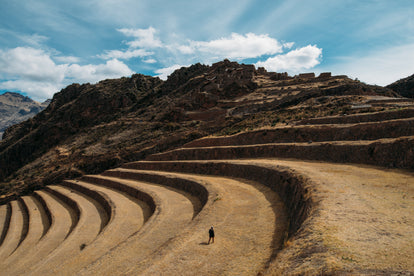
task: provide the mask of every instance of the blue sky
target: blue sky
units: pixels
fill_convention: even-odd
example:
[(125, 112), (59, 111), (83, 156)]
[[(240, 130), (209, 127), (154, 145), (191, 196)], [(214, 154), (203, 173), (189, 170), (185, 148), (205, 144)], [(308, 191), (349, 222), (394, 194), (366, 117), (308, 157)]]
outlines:
[(155, 0), (75, 0), (67, 1), (45, 0), (0, 0), (0, 91), (17, 91), (41, 101), (52, 97), (54, 93), (74, 82), (83, 83), (87, 82), (94, 83), (102, 79), (119, 77), (139, 73), (166, 78), (174, 69), (198, 62), (209, 64), (228, 58), (235, 61), (263, 66), (269, 71), (286, 72), (292, 75), (303, 72), (319, 72), (329, 71), (335, 74), (344, 74), (371, 84), (386, 85), (414, 73), (414, 2), (410, 0), (340, 0), (316, 0), (312, 1), (298, 0), (241, 0), (177, 1)]

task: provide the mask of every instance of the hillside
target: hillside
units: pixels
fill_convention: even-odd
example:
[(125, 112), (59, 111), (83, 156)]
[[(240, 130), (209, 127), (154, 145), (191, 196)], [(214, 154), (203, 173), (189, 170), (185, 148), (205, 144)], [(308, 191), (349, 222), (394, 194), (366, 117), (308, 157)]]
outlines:
[[(284, 73), (269, 73), (263, 69), (226, 60), (209, 66), (198, 64), (175, 71), (167, 81), (143, 75), (82, 85), (74, 84), (57, 93), (48, 107), (34, 118), (7, 129), (0, 147), (0, 164), (3, 194), (0, 206), (0, 270), (7, 275), (330, 275), (411, 275), (414, 271), (413, 256), (414, 230), (414, 101), (386, 88), (368, 85), (348, 78), (324, 73), (317, 77), (310, 73), (292, 77)], [(216, 234), (215, 243), (208, 244), (207, 231), (213, 224)]]
[(29, 98), (17, 93), (7, 92), (0, 96), (0, 140), (2, 136), (5, 129), (13, 125), (21, 122), (33, 117), (42, 110), (48, 105), (49, 101), (43, 103), (39, 103)]
[(49, 106), (34, 118), (7, 129), (0, 145), (0, 179), (3, 183), (3, 193), (19, 193), (61, 180), (89, 173), (98, 173), (126, 162), (143, 159), (149, 154), (173, 148), (200, 137), (217, 133), (230, 134), (261, 127), (272, 127), (289, 123), (289, 121), (328, 115), (344, 114), (393, 109), (412, 105), (411, 101), (401, 98), (390, 98), (398, 95), (392, 90), (355, 81), (343, 76), (332, 76), (327, 73), (315, 78), (312, 74), (293, 77), (278, 73), (268, 73), (263, 69), (226, 60), (209, 66), (199, 64), (177, 70), (165, 82), (153, 77), (138, 75), (127, 78), (102, 81), (95, 85), (87, 84), (73, 84), (55, 94)]
[(414, 98), (414, 75), (411, 75), (411, 76), (399, 80), (387, 86), (387, 88), (391, 89), (396, 92), (400, 94), (401, 96), (409, 98)]

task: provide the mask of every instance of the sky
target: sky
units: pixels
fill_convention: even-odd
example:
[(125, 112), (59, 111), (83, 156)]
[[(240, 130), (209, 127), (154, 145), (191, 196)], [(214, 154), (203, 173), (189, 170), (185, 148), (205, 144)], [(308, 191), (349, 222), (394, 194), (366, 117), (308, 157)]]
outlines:
[(165, 78), (176, 69), (196, 63), (211, 64), (225, 59), (265, 67), (268, 71), (287, 72), (291, 75), (307, 72), (332, 72), (335, 76), (344, 74), (370, 84), (385, 85), (414, 74), (414, 0), (255, 0), (187, 0), (73, 0), (69, 1), (51, 0), (0, 0), (0, 93), (7, 91), (18, 92), (40, 101), (52, 98), (53, 94), (72, 83), (95, 83), (108, 78), (117, 78), (138, 73)]

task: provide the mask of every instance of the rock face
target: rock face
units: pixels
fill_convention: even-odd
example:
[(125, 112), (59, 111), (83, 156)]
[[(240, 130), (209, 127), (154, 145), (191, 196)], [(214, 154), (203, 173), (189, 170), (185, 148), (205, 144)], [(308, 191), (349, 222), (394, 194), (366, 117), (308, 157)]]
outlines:
[[(72, 84), (55, 94), (48, 107), (33, 118), (8, 128), (0, 145), (0, 181), (5, 182), (0, 187), (0, 194), (29, 192), (37, 187), (85, 174), (98, 173), (126, 162), (140, 160), (151, 154), (177, 147), (201, 137), (216, 134), (232, 134), (249, 129), (286, 124), (290, 121), (330, 115), (336, 115), (396, 109), (401, 104), (412, 106), (412, 102), (400, 103), (401, 99), (396, 100), (397, 93), (384, 87), (366, 85), (343, 76), (333, 76), (326, 74), (320, 78), (295, 78), (283, 73), (268, 72), (263, 68), (257, 69), (253, 66), (225, 60), (209, 66), (198, 64), (177, 70), (165, 81), (153, 77), (137, 74), (127, 78), (105, 80), (95, 84)], [(350, 108), (357, 105), (362, 108)]]
[(414, 75), (411, 75), (411, 76), (399, 80), (387, 86), (387, 88), (391, 89), (400, 94), (401, 96), (409, 98), (414, 98)]
[(29, 98), (18, 93), (6, 92), (0, 96), (0, 138), (1, 138), (5, 129), (12, 125), (19, 123), (28, 119), (34, 116), (45, 108), (49, 104), (49, 100), (43, 103), (39, 103)]

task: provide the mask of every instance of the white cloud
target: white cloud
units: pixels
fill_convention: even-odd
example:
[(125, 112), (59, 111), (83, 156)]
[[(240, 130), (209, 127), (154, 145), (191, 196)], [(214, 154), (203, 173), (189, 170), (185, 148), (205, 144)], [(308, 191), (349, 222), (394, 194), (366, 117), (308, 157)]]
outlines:
[(155, 37), (155, 33), (158, 31), (152, 27), (150, 27), (146, 29), (129, 29), (125, 28), (117, 30), (125, 35), (136, 38), (135, 40), (126, 43), (131, 47), (134, 48), (155, 48), (162, 47), (163, 45), (161, 41), (157, 38)]
[(264, 35), (257, 35), (253, 33), (249, 33), (245, 35), (241, 35), (233, 32), (230, 37), (204, 42), (205, 41), (190, 41), (190, 45), (183, 45), (178, 48), (183, 54), (192, 54), (198, 52), (206, 54), (210, 57), (214, 57), (216, 59), (228, 58), (233, 59), (239, 59), (254, 58), (266, 55), (270, 55), (282, 52), (283, 46), (275, 39), (266, 34)]
[(309, 69), (319, 64), (322, 54), (322, 49), (314, 45), (309, 45), (299, 49), (293, 50), (285, 54), (279, 55), (274, 56), (269, 58), (265, 61), (260, 61), (256, 63), (256, 67), (263, 67), (270, 71), (283, 71), (298, 72), (304, 69)]
[(169, 67), (156, 70), (155, 73), (158, 75), (156, 76), (162, 79), (162, 80), (166, 80), (170, 74), (174, 72), (176, 70), (182, 68), (180, 67), (185, 67), (189, 65), (180, 65), (176, 64), (174, 65)]
[(59, 62), (64, 63), (79, 63), (80, 61), (81, 60), (77, 57), (73, 56), (57, 56), (53, 57), (53, 59)]
[(26, 44), (28, 44), (32, 46), (38, 47), (48, 40), (49, 39), (48, 37), (36, 34), (32, 34), (34, 35), (18, 35), (21, 40)]
[(186, 45), (179, 45), (181, 46), (177, 46), (177, 48), (181, 53), (186, 54), (193, 54), (195, 51), (195, 47), (193, 47)]
[(289, 49), (293, 47), (294, 43), (295, 42), (286, 42), (288, 43), (284, 43), (283, 46), (285, 48)]
[[(130, 47), (126, 50), (108, 50), (103, 53), (105, 54), (98, 55), (99, 58), (106, 59), (123, 59), (127, 60), (133, 58), (139, 57), (141, 58), (150, 56), (155, 54), (153, 51), (149, 51), (146, 49), (153, 49), (163, 47), (162, 43), (159, 39), (154, 36), (157, 30), (152, 27), (147, 28), (149, 29), (118, 29), (118, 31), (122, 33), (126, 36), (135, 38), (136, 39), (125, 43)], [(154, 59), (148, 59), (151, 61)]]
[(13, 49), (5, 51), (0, 50), (0, 77), (10, 76), (12, 78), (21, 78), (26, 80), (37, 81), (55, 82), (56, 83), (62, 81), (64, 77), (65, 65), (56, 65), (49, 55), (42, 50), (36, 49), (29, 47), (18, 47)]
[[(133, 72), (126, 64), (116, 59), (109, 60), (104, 64), (93, 65), (91, 64), (87, 65), (71, 64), (66, 63), (60, 64), (55, 63), (50, 54), (42, 50), (29, 47), (19, 47), (9, 50), (0, 50), (0, 89), (5, 89), (13, 91), (19, 91), (26, 92), (31, 98), (41, 101), (51, 97), (53, 94), (72, 82), (96, 82), (105, 79), (131, 75)], [(73, 57), (55, 57), (55, 61), (78, 61)]]
[(101, 55), (97, 56), (104, 59), (130, 59), (136, 57), (144, 57), (149, 56), (154, 54), (153, 52), (149, 52), (143, 49), (138, 49), (134, 50), (129, 50), (125, 51), (115, 50), (105, 51), (105, 53)]
[(118, 78), (124, 76), (130, 76), (134, 72), (126, 65), (122, 62), (116, 59), (108, 60), (105, 64), (93, 65), (86, 65), (82, 66), (77, 64), (73, 64), (68, 67), (65, 73), (67, 78), (73, 79), (79, 82), (91, 82), (93, 83), (104, 79), (111, 78)]
[(143, 60), (143, 62), (150, 64), (158, 63), (157, 62), (157, 60), (153, 59), (146, 59), (148, 60)]
[(61, 85), (53, 83), (43, 82), (37, 82), (21, 79), (17, 79), (19, 80), (15, 80), (0, 82), (0, 88), (5, 90), (16, 91), (21, 91), (26, 92), (28, 96), (37, 101), (42, 102), (47, 99), (52, 98), (53, 94), (57, 92), (63, 88)]

